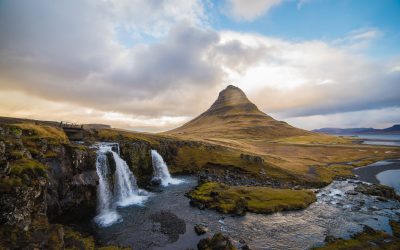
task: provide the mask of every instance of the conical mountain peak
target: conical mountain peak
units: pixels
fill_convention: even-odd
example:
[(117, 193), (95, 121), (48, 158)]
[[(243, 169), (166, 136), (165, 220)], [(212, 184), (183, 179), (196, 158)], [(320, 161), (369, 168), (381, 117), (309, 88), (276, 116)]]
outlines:
[(267, 139), (271, 139), (283, 137), (303, 135), (307, 134), (308, 132), (291, 126), (284, 122), (278, 121), (259, 110), (256, 105), (252, 103), (241, 89), (233, 85), (229, 85), (219, 93), (217, 100), (213, 103), (209, 109), (197, 117), (178, 128), (166, 132), (167, 134), (178, 135), (185, 135), (206, 138), (233, 138)]
[(235, 111), (236, 113), (242, 111), (247, 113), (251, 113), (255, 112), (260, 113), (256, 105), (249, 101), (249, 100), (243, 91), (239, 88), (233, 85), (229, 85), (223, 90), (219, 94), (218, 98), (206, 112), (206, 113), (223, 112)]

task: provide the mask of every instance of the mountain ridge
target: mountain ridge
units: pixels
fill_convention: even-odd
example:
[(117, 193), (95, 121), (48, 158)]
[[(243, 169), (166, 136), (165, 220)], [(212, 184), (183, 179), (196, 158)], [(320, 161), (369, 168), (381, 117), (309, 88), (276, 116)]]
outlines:
[(329, 134), (372, 134), (370, 133), (379, 134), (387, 134), (391, 133), (400, 134), (400, 124), (394, 124), (393, 126), (386, 128), (382, 129), (368, 128), (344, 128), (346, 129), (341, 128), (337, 128), (331, 127), (323, 128), (312, 130), (313, 132)]
[(277, 121), (270, 116), (259, 110), (257, 106), (249, 100), (244, 92), (239, 88), (229, 84), (225, 89), (220, 92), (215, 102), (204, 112), (190, 121), (179, 127), (169, 131), (164, 134), (177, 135), (189, 135), (197, 137), (216, 137), (221, 138), (244, 137), (248, 137), (256, 139), (273, 139), (291, 136), (298, 136), (310, 134), (311, 132), (296, 128), (282, 121)]

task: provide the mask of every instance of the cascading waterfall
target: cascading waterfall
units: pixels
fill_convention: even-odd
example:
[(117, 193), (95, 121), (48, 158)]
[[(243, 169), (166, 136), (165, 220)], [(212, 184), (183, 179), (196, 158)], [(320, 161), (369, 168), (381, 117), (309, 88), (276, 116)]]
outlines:
[[(135, 178), (125, 161), (115, 152), (112, 150), (112, 146), (105, 144), (99, 144), (98, 147), (96, 165), (96, 170), (99, 177), (98, 194), (98, 214), (95, 218), (95, 222), (100, 226), (105, 227), (109, 226), (118, 221), (122, 221), (122, 217), (117, 213), (116, 206), (126, 206), (134, 204), (140, 204), (148, 198), (148, 193), (143, 190), (138, 189)], [(110, 167), (108, 163), (107, 153), (111, 153), (115, 162), (115, 173), (112, 175)], [(114, 179), (113, 183), (110, 183), (110, 179)]]
[(116, 191), (117, 205), (120, 206), (128, 206), (128, 205), (141, 203), (147, 199), (148, 192), (138, 189), (135, 177), (130, 170), (126, 162), (115, 152), (111, 151), (116, 164)]
[(155, 150), (151, 150), (152, 162), (153, 167), (154, 171), (154, 175), (153, 180), (160, 180), (162, 186), (167, 186), (170, 184), (174, 184), (174, 185), (182, 183), (184, 181), (174, 178), (172, 178), (169, 172), (167, 164), (164, 161), (161, 155)]

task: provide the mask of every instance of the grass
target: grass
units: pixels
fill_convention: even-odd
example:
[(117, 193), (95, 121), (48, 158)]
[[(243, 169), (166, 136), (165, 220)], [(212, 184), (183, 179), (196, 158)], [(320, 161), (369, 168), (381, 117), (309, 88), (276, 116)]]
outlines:
[(271, 141), (272, 142), (281, 143), (302, 144), (326, 144), (330, 145), (343, 144), (349, 144), (353, 141), (351, 140), (346, 138), (321, 134), (315, 134), (317, 133), (313, 134), (300, 136), (297, 136), (282, 138)]
[(131, 140), (135, 141), (136, 140), (145, 141), (151, 144), (158, 144), (157, 138), (158, 138), (162, 137), (152, 134), (141, 133), (132, 131), (128, 131), (117, 129), (98, 129), (96, 137), (99, 139), (105, 141), (109, 141), (124, 140)]
[(45, 125), (39, 125), (32, 123), (20, 123), (11, 125), (22, 130), (22, 134), (26, 136), (41, 138), (62, 143), (67, 143), (68, 139), (66, 135), (62, 129), (56, 127)]
[(65, 244), (65, 249), (70, 250), (77, 249), (94, 250), (95, 248), (95, 244), (93, 236), (84, 237), (79, 233), (68, 228), (65, 228), (64, 238)]
[(29, 159), (23, 159), (12, 162), (10, 165), (10, 173), (11, 175), (20, 177), (24, 175), (26, 175), (32, 178), (37, 177), (46, 177), (47, 175), (46, 173), (47, 167), (41, 163), (35, 160)]
[(21, 178), (17, 177), (6, 177), (4, 178), (0, 178), (0, 191), (5, 192), (11, 191), (12, 189), (16, 187), (24, 185), (23, 184), (23, 182)]
[(316, 201), (316, 196), (312, 191), (306, 190), (277, 189), (266, 187), (233, 186), (229, 186), (224, 184), (213, 182), (207, 182), (197, 187), (187, 194), (191, 199), (197, 202), (204, 204), (207, 208), (216, 210), (222, 213), (239, 213), (240, 215), (241, 210), (257, 213), (263, 213), (267, 214), (281, 211), (296, 210), (305, 208)]
[[(381, 231), (376, 231), (368, 227), (367, 229), (353, 236), (349, 239), (337, 239), (327, 243), (325, 246), (321, 247), (313, 248), (313, 250), (382, 250), (396, 250), (400, 249), (400, 242), (399, 235), (394, 234), (393, 236)], [(398, 229), (399, 224), (393, 221), (391, 221), (392, 228), (397, 227)]]

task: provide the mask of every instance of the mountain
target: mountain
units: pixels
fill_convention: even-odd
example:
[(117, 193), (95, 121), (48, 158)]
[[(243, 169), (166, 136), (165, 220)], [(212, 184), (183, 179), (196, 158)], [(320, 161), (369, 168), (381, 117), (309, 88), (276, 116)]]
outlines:
[(231, 138), (272, 139), (310, 134), (310, 132), (291, 126), (285, 122), (276, 120), (259, 110), (257, 106), (250, 101), (241, 89), (232, 85), (229, 85), (219, 93), (217, 100), (213, 103), (209, 109), (197, 117), (182, 126), (167, 132), (165, 134), (178, 135), (188, 135), (196, 137), (213, 138)]
[(314, 132), (330, 134), (391, 134), (389, 133), (399, 134), (400, 132), (400, 124), (396, 124), (391, 127), (383, 129), (367, 128), (348, 128), (344, 129), (340, 128), (326, 128), (316, 129), (312, 131)]

